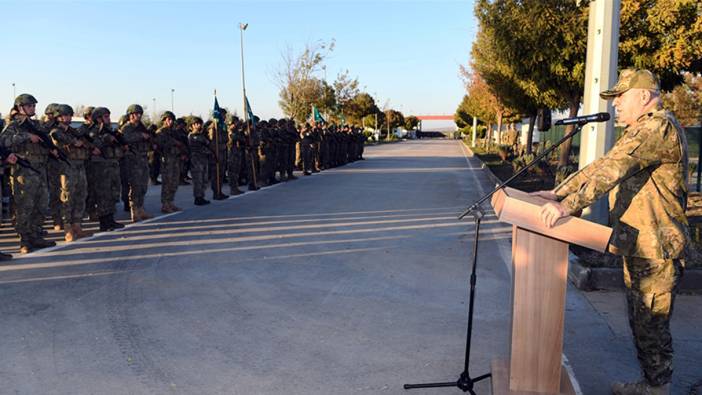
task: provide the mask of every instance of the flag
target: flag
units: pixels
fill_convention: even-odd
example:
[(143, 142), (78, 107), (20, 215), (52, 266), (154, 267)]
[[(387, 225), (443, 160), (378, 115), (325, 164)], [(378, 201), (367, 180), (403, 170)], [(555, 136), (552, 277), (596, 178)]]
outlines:
[(217, 97), (215, 95), (213, 112), (212, 116), (216, 121), (218, 125), (218, 127), (220, 127), (219, 125), (224, 125), (225, 121), (222, 114), (221, 109), (218, 103)]
[(314, 120), (314, 123), (324, 123), (325, 121), (324, 119), (319, 112), (317, 108), (313, 105), (312, 106), (312, 112), (311, 117), (313, 122)]
[(245, 95), (245, 111), (247, 115), (249, 120), (251, 120), (253, 126), (255, 126), (255, 118), (253, 112), (252, 112), (250, 104), (247, 97)]

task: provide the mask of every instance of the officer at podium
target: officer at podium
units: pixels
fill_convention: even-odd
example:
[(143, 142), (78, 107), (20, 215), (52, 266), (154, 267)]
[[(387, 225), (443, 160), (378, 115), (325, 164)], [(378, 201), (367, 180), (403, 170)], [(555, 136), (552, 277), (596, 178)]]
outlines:
[(608, 153), (572, 175), (551, 191), (540, 191), (533, 194), (555, 201), (542, 205), (541, 219), (550, 228), (558, 219), (573, 214), (590, 205), (603, 195), (609, 192), (610, 208), (610, 221), (613, 231), (609, 247), (610, 252), (622, 256), (629, 321), (644, 379), (635, 383), (617, 383), (612, 386), (613, 394), (669, 394), (672, 374), (673, 351), (670, 324), (676, 288), (683, 273), (685, 253), (689, 242), (689, 229), (685, 214), (688, 191), (687, 170), (688, 166), (687, 143), (684, 132), (671, 112), (663, 110), (658, 80), (649, 70), (622, 70), (616, 84), (612, 89), (599, 93), (603, 100), (612, 100), (617, 112), (617, 120), (626, 126), (624, 133)]

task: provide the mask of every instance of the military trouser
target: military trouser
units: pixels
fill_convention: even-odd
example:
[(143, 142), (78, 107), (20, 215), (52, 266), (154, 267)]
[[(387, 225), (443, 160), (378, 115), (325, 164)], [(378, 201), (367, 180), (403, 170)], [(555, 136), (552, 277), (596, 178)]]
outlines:
[(246, 165), (248, 177), (248, 182), (250, 187), (256, 187), (256, 184), (260, 184), (260, 176), (259, 172), (260, 168), (260, 164), (258, 152), (258, 147), (254, 147), (246, 150)]
[(311, 144), (301, 143), (301, 153), (303, 169), (304, 173), (311, 173), (313, 170), (313, 147)]
[(93, 161), (85, 161), (85, 167), (87, 186), (86, 211), (91, 215), (96, 214), (96, 200), (95, 196), (96, 192), (96, 188), (95, 186), (97, 182), (95, 172), (95, 166)]
[(193, 194), (195, 198), (204, 198), (208, 180), (208, 167), (209, 161), (207, 157), (196, 155), (191, 156), (191, 173), (193, 189)]
[(162, 180), (161, 193), (161, 203), (169, 203), (173, 202), (177, 189), (180, 183), (180, 160), (179, 156), (165, 155), (162, 155), (162, 162), (160, 168)]
[(148, 188), (149, 178), (149, 167), (146, 153), (136, 154), (131, 153), (124, 157), (127, 170), (127, 176), (129, 188), (129, 200), (131, 208), (142, 208), (144, 204), (144, 199)]
[(319, 171), (321, 163), (320, 150), (320, 144), (318, 143), (314, 143), (316, 144), (312, 144), (312, 171), (316, 172)]
[(148, 160), (149, 174), (150, 179), (154, 182), (156, 182), (158, 178), (159, 174), (161, 174), (161, 153), (157, 151), (150, 151), (147, 156)]
[(20, 237), (20, 243), (23, 245), (30, 243), (32, 240), (41, 238), (41, 234), (37, 234), (37, 230), (43, 224), (48, 204), (48, 195), (46, 165), (42, 164), (32, 163), (32, 165), (41, 173), (37, 174), (30, 170), (13, 164), (11, 182), (13, 201), (15, 212), (15, 228)]
[(685, 261), (677, 259), (649, 259), (634, 257), (624, 257), (624, 279), (626, 287), (626, 293), (629, 323), (631, 328), (639, 362), (645, 378), (650, 385), (657, 386), (669, 383), (672, 377), (673, 350), (670, 329), (670, 321), (672, 314), (676, 288), (683, 273)]
[(61, 193), (60, 198), (62, 205), (62, 217), (65, 228), (73, 224), (81, 224), (85, 209), (85, 205), (87, 194), (87, 184), (84, 161), (70, 160), (70, 166), (64, 164), (61, 170), (60, 179)]
[(263, 182), (271, 184), (275, 177), (275, 151), (273, 147), (269, 146), (261, 147), (260, 154), (261, 178)]
[(121, 180), (120, 167), (117, 159), (112, 160), (98, 161), (91, 163), (92, 171), (94, 176), (94, 180), (93, 190), (97, 216), (102, 217), (107, 215), (111, 215), (115, 213), (115, 204), (120, 200), (121, 186)]
[(296, 157), (296, 145), (298, 144), (293, 143), (288, 145), (287, 150), (288, 150), (288, 154), (286, 164), (286, 170), (288, 177), (292, 177), (293, 175), (295, 165)]
[(210, 158), (209, 169), (210, 174), (209, 177), (212, 191), (216, 194), (219, 193), (223, 193), (222, 188), (224, 184), (225, 177), (225, 173), (227, 168), (227, 153), (226, 148), (219, 150), (217, 157), (216, 158), (213, 154)]
[(240, 152), (237, 148), (233, 148), (228, 151), (227, 159), (228, 159), (227, 163), (228, 179), (231, 191), (237, 191), (241, 172), (241, 157)]
[(124, 158), (119, 160), (120, 173), (121, 191), (121, 199), (125, 204), (129, 202), (129, 170), (126, 159)]
[(52, 217), (54, 224), (61, 224), (62, 220), (62, 204), (60, 198), (61, 193), (60, 174), (63, 163), (55, 159), (50, 158), (47, 163), (47, 179), (49, 202), (49, 212)]

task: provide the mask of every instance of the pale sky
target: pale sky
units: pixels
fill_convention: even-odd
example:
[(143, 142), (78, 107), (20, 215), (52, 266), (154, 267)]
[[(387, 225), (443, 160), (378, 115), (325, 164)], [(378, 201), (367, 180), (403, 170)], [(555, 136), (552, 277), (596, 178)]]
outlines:
[(171, 108), (171, 89), (175, 89), (174, 106), (177, 115), (195, 114), (206, 115), (212, 108), (213, 90), (217, 89), (220, 104), (240, 113), (242, 104), (239, 22), (249, 22), (244, 38), (246, 82), (248, 95), (254, 112), (263, 118), (283, 116), (278, 104), (278, 88), (274, 75), (282, 64), (281, 53), (289, 47), (299, 53), (307, 43), (336, 39), (336, 48), (327, 62), (327, 80), (332, 82), (338, 72), (348, 69), (351, 76), (359, 79), (360, 87), (375, 97), (381, 108), (386, 102), (406, 115), (453, 114), (464, 93), (458, 70), (459, 65), (467, 63), (476, 28), (472, 1), (264, 1), (176, 2), (58, 1), (46, 2), (0, 1), (2, 19), (0, 85), (0, 113), (5, 114), (12, 104), (13, 96), (12, 82), (16, 84), (16, 93), (30, 93), (37, 96), (39, 112), (50, 102), (106, 106), (119, 115), (132, 103), (143, 104), (151, 114), (155, 97), (157, 113)]

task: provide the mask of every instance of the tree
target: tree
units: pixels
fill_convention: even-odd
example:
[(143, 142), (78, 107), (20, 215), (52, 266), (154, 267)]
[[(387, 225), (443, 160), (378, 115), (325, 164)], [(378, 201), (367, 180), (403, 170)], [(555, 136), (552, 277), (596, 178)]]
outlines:
[(419, 119), (417, 117), (413, 116), (409, 116), (405, 118), (404, 123), (404, 128), (407, 130), (412, 130), (417, 127), (419, 123)]
[(348, 69), (347, 70), (338, 74), (335, 81), (333, 83), (333, 87), (335, 94), (335, 100), (338, 107), (338, 111), (344, 114), (346, 113), (346, 107), (350, 101), (360, 93), (358, 87), (359, 83), (357, 78), (350, 78)]
[(367, 116), (378, 113), (379, 110), (372, 96), (367, 93), (357, 93), (351, 100), (347, 101), (344, 107), (344, 116), (346, 117), (347, 123), (358, 126), (361, 126), (363, 122), (362, 119)]
[(684, 83), (675, 87), (671, 92), (664, 94), (663, 99), (666, 107), (672, 111), (683, 126), (687, 126), (698, 125), (702, 119), (702, 75), (695, 75), (691, 73), (684, 73)]
[(285, 115), (299, 122), (304, 122), (310, 114), (311, 106), (316, 103), (328, 105), (329, 92), (324, 82), (318, 75), (322, 69), (324, 60), (334, 48), (334, 39), (328, 43), (318, 42), (313, 45), (308, 44), (302, 53), (295, 55), (290, 47), (282, 55), (283, 62), (276, 76), (280, 90), (279, 95), (279, 104)]
[(702, 71), (702, 4), (697, 0), (621, 0), (620, 25), (619, 66), (623, 68), (633, 67), (649, 69), (660, 77), (663, 90), (669, 90), (683, 81), (683, 71), (698, 73)]
[[(582, 6), (571, 0), (496, 0), (492, 2), (488, 0), (479, 0), (476, 6), (476, 14), (482, 26), (489, 29), (493, 34), (494, 41), (491, 49), (502, 62), (510, 65), (516, 80), (522, 82), (526, 92), (532, 98), (546, 94), (551, 95), (557, 109), (568, 108), (570, 116), (576, 116), (578, 111), (583, 90), (587, 36), (587, 7), (584, 1)], [(559, 161), (559, 167), (567, 166), (572, 143), (570, 139), (562, 145)], [(573, 129), (571, 124), (565, 131), (569, 132)]]

